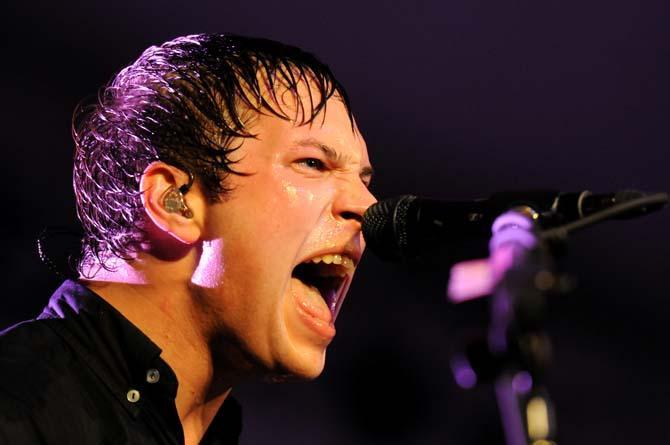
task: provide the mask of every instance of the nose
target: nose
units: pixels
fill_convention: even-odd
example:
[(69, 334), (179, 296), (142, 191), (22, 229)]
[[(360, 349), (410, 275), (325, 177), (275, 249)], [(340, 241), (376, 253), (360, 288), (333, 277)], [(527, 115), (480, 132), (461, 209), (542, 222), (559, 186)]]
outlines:
[(352, 220), (356, 221), (360, 224), (362, 223), (363, 215), (367, 208), (374, 204), (377, 200), (367, 187), (361, 181), (357, 184), (354, 184), (350, 187), (343, 188), (338, 194), (333, 206), (333, 212), (338, 219), (345, 220)]

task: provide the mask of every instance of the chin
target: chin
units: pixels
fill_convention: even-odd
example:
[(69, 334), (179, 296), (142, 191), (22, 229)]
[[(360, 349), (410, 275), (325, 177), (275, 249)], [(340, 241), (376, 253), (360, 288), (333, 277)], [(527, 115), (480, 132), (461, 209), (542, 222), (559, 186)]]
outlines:
[(297, 377), (302, 380), (311, 380), (315, 379), (321, 375), (325, 367), (325, 363), (321, 363), (310, 367), (305, 367), (298, 370), (293, 374)]
[(316, 351), (312, 350), (303, 352), (293, 351), (298, 356), (286, 357), (279, 364), (279, 369), (271, 373), (271, 379), (274, 381), (297, 380), (313, 380), (320, 376), (324, 370), (326, 354), (325, 350)]
[(283, 377), (289, 376), (293, 379), (312, 380), (320, 376), (325, 366), (327, 349), (334, 336), (334, 330), (332, 326), (322, 334), (319, 327), (314, 327), (324, 323), (317, 320), (317, 323), (312, 322), (310, 317), (301, 314), (292, 298), (286, 298), (287, 304), (284, 308), (283, 315), (277, 327), (271, 333), (271, 342), (266, 350), (270, 359), (267, 368), (270, 374)]

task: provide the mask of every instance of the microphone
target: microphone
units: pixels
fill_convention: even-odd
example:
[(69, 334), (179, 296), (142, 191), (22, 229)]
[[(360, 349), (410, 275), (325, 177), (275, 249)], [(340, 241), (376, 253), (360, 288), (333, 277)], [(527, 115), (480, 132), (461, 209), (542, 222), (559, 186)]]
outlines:
[[(569, 193), (547, 190), (496, 193), (489, 198), (462, 202), (445, 201), (422, 198), (411, 195), (404, 195), (380, 201), (367, 209), (363, 217), (362, 231), (368, 247), (381, 259), (391, 261), (406, 261), (429, 260), (437, 255), (442, 262), (457, 259), (475, 258), (486, 255), (493, 221), (501, 214), (513, 208), (520, 208), (537, 222), (542, 230), (572, 222), (622, 203), (646, 197), (645, 193), (630, 190), (613, 193), (595, 195), (588, 191)], [(642, 215), (663, 207), (663, 203), (632, 209), (614, 217), (628, 218)]]

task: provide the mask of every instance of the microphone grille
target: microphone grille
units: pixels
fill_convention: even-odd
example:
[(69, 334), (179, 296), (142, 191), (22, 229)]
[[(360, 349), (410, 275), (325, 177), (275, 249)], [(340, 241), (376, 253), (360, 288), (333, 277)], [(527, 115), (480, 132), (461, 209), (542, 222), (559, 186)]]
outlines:
[(403, 195), (396, 197), (387, 199), (379, 202), (369, 207), (363, 215), (362, 231), (368, 247), (378, 256), (383, 259), (390, 260), (396, 260), (402, 258), (403, 250), (407, 243), (406, 224), (405, 218), (410, 204), (417, 197), (412, 195)]

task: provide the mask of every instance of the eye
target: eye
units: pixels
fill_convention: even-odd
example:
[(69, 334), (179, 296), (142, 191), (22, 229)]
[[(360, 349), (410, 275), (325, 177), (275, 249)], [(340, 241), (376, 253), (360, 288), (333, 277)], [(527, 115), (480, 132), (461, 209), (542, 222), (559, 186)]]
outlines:
[(326, 166), (324, 162), (319, 159), (315, 158), (305, 158), (297, 161), (297, 163), (306, 167), (306, 168), (315, 170), (322, 171), (326, 169)]

